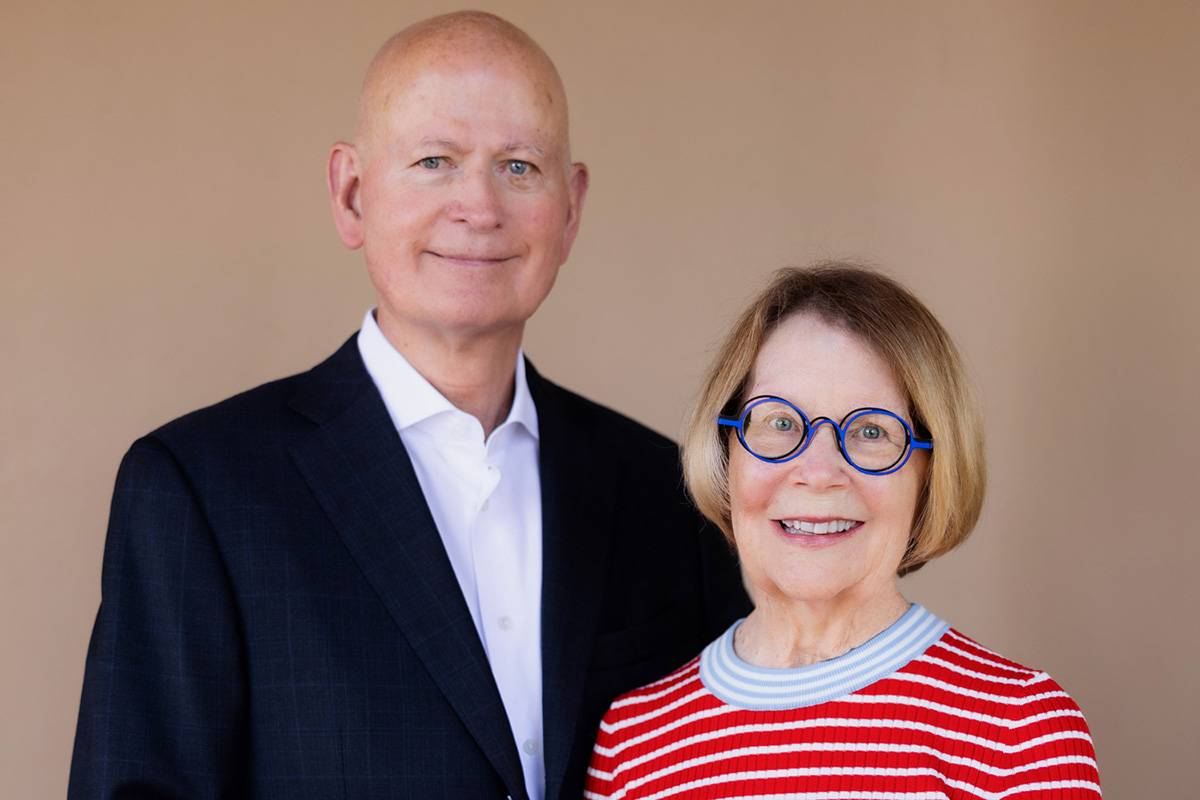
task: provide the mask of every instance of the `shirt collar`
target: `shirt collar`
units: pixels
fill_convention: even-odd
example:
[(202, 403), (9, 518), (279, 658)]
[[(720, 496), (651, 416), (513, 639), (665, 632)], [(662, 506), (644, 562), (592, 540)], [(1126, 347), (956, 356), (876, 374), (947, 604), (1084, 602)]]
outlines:
[[(379, 391), (397, 430), (404, 430), (432, 417), (449, 412), (466, 413), (460, 411), (408, 362), (406, 358), (385, 338), (376, 321), (373, 308), (366, 312), (357, 341), (359, 351), (368, 372)], [(539, 437), (537, 412), (527, 382), (523, 349), (519, 349), (514, 370), (515, 386), (513, 402), (507, 418), (496, 430), (506, 427), (511, 423), (520, 423), (535, 439)]]
[(520, 423), (535, 439), (539, 439), (539, 433), (537, 411), (527, 384), (525, 356), (524, 358), (523, 348), (518, 351), (515, 369), (515, 386), (513, 402), (508, 416), (504, 424), (513, 423)]

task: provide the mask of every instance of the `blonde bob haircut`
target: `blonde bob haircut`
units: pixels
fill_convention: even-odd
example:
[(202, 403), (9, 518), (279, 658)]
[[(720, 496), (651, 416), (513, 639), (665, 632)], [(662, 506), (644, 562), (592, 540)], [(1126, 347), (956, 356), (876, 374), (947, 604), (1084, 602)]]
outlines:
[(810, 313), (855, 335), (875, 350), (891, 367), (907, 399), (917, 435), (932, 435), (934, 444), (917, 504), (908, 547), (897, 571), (901, 576), (960, 545), (974, 528), (982, 508), (986, 479), (981, 414), (954, 343), (932, 313), (910, 292), (891, 278), (849, 262), (824, 262), (808, 268), (779, 270), (770, 284), (740, 316), (707, 373), (699, 398), (686, 424), (682, 453), (686, 486), (699, 509), (733, 542), (727, 469), (733, 430), (716, 425), (719, 414), (735, 414), (744, 402), (758, 354), (769, 335), (785, 319), (797, 313)]

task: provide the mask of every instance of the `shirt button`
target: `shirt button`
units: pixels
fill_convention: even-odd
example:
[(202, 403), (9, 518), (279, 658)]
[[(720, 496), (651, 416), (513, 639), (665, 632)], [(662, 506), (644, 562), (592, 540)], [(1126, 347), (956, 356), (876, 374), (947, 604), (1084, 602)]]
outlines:
[(525, 753), (531, 756), (534, 756), (538, 754), (538, 744), (536, 740), (528, 739), (524, 741), (522, 746)]
[(498, 624), (501, 630), (507, 631), (513, 628), (513, 619), (507, 615), (499, 617)]

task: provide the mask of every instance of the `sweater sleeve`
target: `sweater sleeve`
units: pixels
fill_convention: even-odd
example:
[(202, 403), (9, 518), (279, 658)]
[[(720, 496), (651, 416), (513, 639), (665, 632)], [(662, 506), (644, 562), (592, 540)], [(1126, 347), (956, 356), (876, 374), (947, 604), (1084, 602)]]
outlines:
[(1023, 724), (1011, 729), (1010, 749), (1011, 757), (1003, 796), (1008, 800), (1028, 800), (1032, 798), (1054, 798), (1058, 800), (1095, 800), (1101, 796), (1098, 768), (1091, 734), (1082, 712), (1073, 699), (1046, 673), (1038, 672), (1021, 686), (1025, 701)]
[(619, 731), (613, 729), (614, 713), (611, 707), (601, 722), (587, 773), (584, 797), (588, 800), (609, 800), (624, 788), (623, 780), (616, 773), (621, 764), (620, 750), (621, 738)]

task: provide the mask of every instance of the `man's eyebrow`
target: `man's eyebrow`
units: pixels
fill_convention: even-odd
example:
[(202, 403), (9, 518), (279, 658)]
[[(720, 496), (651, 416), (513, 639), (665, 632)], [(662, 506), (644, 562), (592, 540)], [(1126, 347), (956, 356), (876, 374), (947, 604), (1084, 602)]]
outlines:
[(535, 143), (519, 141), (510, 141), (504, 145), (501, 152), (508, 154), (520, 151), (526, 151), (531, 152), (541, 158), (546, 158), (547, 154), (544, 148)]
[(458, 143), (453, 140), (440, 138), (427, 137), (420, 140), (418, 144), (422, 147), (430, 147), (447, 150), (453, 152), (461, 152), (461, 148)]
[[(503, 145), (499, 152), (506, 154), (521, 152), (530, 152), (541, 158), (547, 158), (547, 150), (535, 142), (517, 140), (510, 140)], [(424, 137), (417, 143), (420, 148), (432, 148), (455, 153), (463, 153), (463, 147), (455, 140), (437, 137)]]

